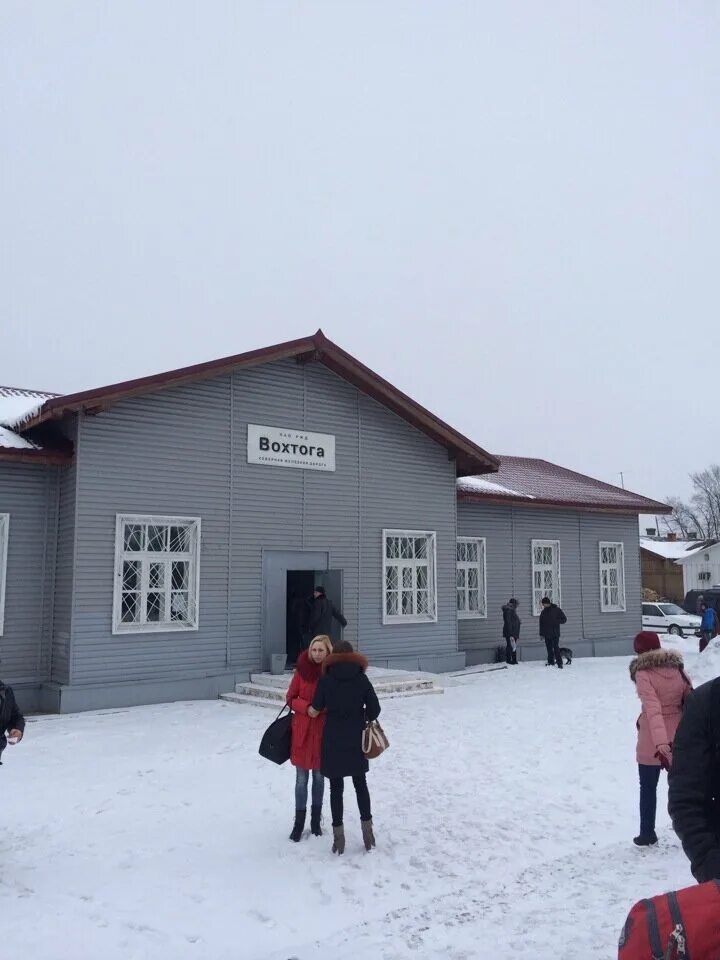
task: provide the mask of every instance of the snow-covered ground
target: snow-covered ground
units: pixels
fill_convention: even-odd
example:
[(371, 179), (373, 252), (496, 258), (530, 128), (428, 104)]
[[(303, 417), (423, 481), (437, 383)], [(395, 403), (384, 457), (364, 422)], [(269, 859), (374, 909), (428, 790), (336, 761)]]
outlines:
[[(374, 764), (370, 779), (378, 847), (369, 855), (362, 850), (352, 789), (346, 788), (348, 849), (343, 859), (331, 856), (329, 837), (287, 841), (293, 813), (293, 770), (268, 764), (256, 754), (260, 735), (273, 715), (258, 708), (218, 702), (189, 703), (38, 720), (29, 724), (24, 744), (7, 750), (1, 776), (4, 816), (0, 842), (3, 943), (7, 955), (44, 960), (327, 960), (392, 960), (446, 958), (453, 960), (612, 960), (625, 913), (636, 899), (693, 882), (665, 812), (666, 785), (661, 786), (658, 849), (640, 851), (630, 843), (638, 828), (634, 740), (638, 701), (624, 659), (580, 660), (562, 672), (536, 663), (465, 679), (443, 695), (384, 702), (383, 720), (392, 748)], [(719, 650), (703, 661), (703, 678), (715, 671)], [(688, 656), (689, 671), (697, 674), (697, 655)], [(693, 649), (695, 641), (673, 641), (675, 645)]]

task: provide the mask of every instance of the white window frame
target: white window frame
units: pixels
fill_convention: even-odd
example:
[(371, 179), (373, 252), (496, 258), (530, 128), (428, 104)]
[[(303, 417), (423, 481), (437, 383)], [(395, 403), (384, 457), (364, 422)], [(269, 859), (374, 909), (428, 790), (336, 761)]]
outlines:
[[(126, 514), (116, 514), (116, 525), (114, 585), (112, 620), (112, 634), (134, 634), (197, 631), (199, 627), (199, 603), (201, 519), (196, 517)], [(148, 563), (154, 561), (190, 560), (190, 568), (188, 580), (189, 606), (190, 615), (187, 621), (175, 621), (169, 620), (133, 623), (121, 622), (123, 585), (123, 562), (125, 560), (142, 560), (140, 598), (147, 596), (148, 588)], [(188, 554), (164, 552), (124, 551), (124, 529), (126, 524), (151, 525), (191, 525), (192, 546)], [(146, 605), (141, 600), (143, 611)]]
[(4, 619), (7, 575), (7, 565), (10, 514), (0, 514), (0, 636), (2, 636), (4, 631)]
[[(384, 625), (416, 623), (428, 623), (437, 622), (437, 537), (435, 531), (422, 531), (391, 529), (382, 529), (382, 613)], [(387, 614), (387, 570), (392, 566), (416, 568), (421, 565), (428, 565), (428, 602), (430, 609), (429, 614)], [(427, 562), (409, 558), (396, 560), (387, 556), (387, 541), (389, 537), (426, 538), (429, 542)], [(417, 590), (416, 581), (412, 590)], [(397, 582), (401, 582), (400, 574)]]
[[(545, 596), (550, 594), (550, 598), (556, 605), (561, 606), (561, 563), (560, 540), (532, 539), (531, 544), (531, 591), (533, 615), (539, 617), (542, 610), (541, 600)], [(546, 548), (550, 546), (554, 551), (555, 560), (552, 565), (554, 572), (554, 576), (557, 582), (556, 589), (549, 591), (543, 588), (537, 590), (535, 586), (535, 571), (547, 569), (545, 564), (537, 565), (535, 559), (535, 552), (538, 547)]]
[[(487, 619), (487, 580), (486, 573), (487, 561), (486, 538), (472, 537), (457, 537), (457, 544), (466, 543), (478, 544), (478, 561), (463, 561), (457, 560), (457, 547), (456, 551), (456, 572), (462, 569), (466, 571), (464, 590), (466, 606), (464, 610), (457, 610), (457, 616), (458, 620), (481, 619)], [(467, 573), (473, 569), (478, 571), (479, 609), (475, 611), (469, 610), (467, 606), (468, 591), (467, 580)], [(457, 591), (461, 589), (456, 583), (456, 599)]]
[[(624, 613), (627, 609), (625, 573), (624, 542), (614, 541), (600, 541), (598, 545), (599, 569), (600, 603), (602, 613)], [(618, 582), (618, 594), (619, 602), (616, 606), (605, 601), (605, 586), (603, 582), (603, 575), (607, 571), (609, 575), (610, 569), (617, 569), (619, 577)], [(619, 560), (617, 564), (604, 563), (602, 557), (603, 549), (617, 548)], [(610, 588), (608, 583), (608, 598)]]

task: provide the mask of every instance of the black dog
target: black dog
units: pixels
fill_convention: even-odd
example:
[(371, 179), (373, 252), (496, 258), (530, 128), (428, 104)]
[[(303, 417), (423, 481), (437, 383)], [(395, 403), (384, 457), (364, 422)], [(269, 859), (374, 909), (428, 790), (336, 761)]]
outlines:
[(562, 657), (565, 658), (566, 665), (571, 665), (573, 658), (573, 653), (571, 649), (567, 647), (560, 647), (559, 651)]

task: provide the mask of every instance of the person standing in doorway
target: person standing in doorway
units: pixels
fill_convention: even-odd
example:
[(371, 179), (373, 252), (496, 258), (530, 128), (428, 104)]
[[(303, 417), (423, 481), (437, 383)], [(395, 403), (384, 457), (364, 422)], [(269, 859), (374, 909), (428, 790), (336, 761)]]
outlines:
[(321, 749), (324, 725), (324, 715), (311, 715), (309, 711), (322, 673), (322, 664), (333, 651), (329, 636), (318, 636), (313, 639), (308, 650), (299, 654), (295, 671), (286, 695), (286, 701), (293, 712), (291, 726), (291, 763), (296, 769), (295, 802), (295, 822), (289, 839), (298, 843), (302, 836), (306, 820), (309, 778), (312, 773), (311, 833), (315, 836), (322, 836), (321, 818), (324, 790), (324, 779), (320, 770), (321, 762)]
[(521, 621), (517, 612), (519, 604), (517, 600), (512, 598), (502, 607), (503, 621), (503, 637), (506, 643), (506, 662), (510, 665), (517, 665), (517, 647), (519, 640), (521, 625)]
[(333, 619), (338, 621), (343, 628), (347, 626), (347, 622), (343, 615), (328, 599), (324, 587), (316, 586), (313, 595), (308, 623), (308, 628), (311, 638), (320, 635), (331, 636)]
[(547, 665), (552, 666), (556, 665), (563, 670), (563, 659), (559, 647), (561, 631), (561, 626), (567, 623), (567, 619), (561, 608), (552, 602), (549, 597), (544, 597), (541, 602), (542, 606), (539, 623), (539, 634), (545, 641), (547, 653)]
[(333, 831), (333, 853), (343, 854), (345, 849), (343, 794), (345, 777), (352, 777), (360, 814), (362, 835), (365, 848), (370, 851), (375, 845), (370, 797), (366, 779), (369, 765), (362, 748), (362, 736), (366, 723), (377, 719), (381, 709), (374, 687), (366, 674), (368, 659), (355, 651), (349, 641), (340, 641), (335, 647), (332, 655), (326, 658), (323, 664), (323, 675), (318, 684), (309, 715), (317, 718), (323, 710), (326, 716), (322, 747), (322, 772), (330, 781), (330, 797)]
[(6, 685), (0, 681), (0, 763), (4, 749), (8, 744), (15, 745), (23, 739), (25, 726), (25, 720), (17, 704), (12, 688)]
[(710, 603), (703, 601), (700, 606), (701, 623), (700, 634), (699, 652), (703, 652), (707, 647), (711, 640), (715, 638), (720, 630), (720, 625), (717, 612)]

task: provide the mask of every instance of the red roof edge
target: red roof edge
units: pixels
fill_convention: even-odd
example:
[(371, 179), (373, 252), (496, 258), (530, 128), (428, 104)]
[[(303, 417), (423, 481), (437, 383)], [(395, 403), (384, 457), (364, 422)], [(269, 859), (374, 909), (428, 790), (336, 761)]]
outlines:
[(72, 461), (72, 449), (64, 451), (58, 450), (36, 449), (8, 448), (0, 447), (0, 460), (48, 465), (66, 465)]
[(459, 492), (458, 497), (459, 502), (505, 504), (520, 504), (527, 507), (546, 507), (584, 511), (620, 514), (626, 514), (630, 513), (639, 515), (644, 513), (668, 515), (672, 513), (672, 509), (665, 504), (646, 499), (633, 493), (633, 497), (637, 496), (641, 503), (627, 501), (626, 503), (606, 504), (598, 502), (559, 500), (535, 497), (531, 499), (524, 497), (487, 495), (479, 493)]
[(335, 373), (387, 407), (448, 450), (451, 459), (455, 460), (457, 476), (497, 472), (499, 460), (458, 432), (327, 338), (321, 329), (313, 335), (241, 354), (64, 396), (50, 398), (36, 414), (21, 426), (23, 432), (48, 421), (85, 410), (100, 410), (118, 401), (153, 390), (166, 388), (235, 369), (254, 366), (277, 360), (303, 356), (321, 362)]

